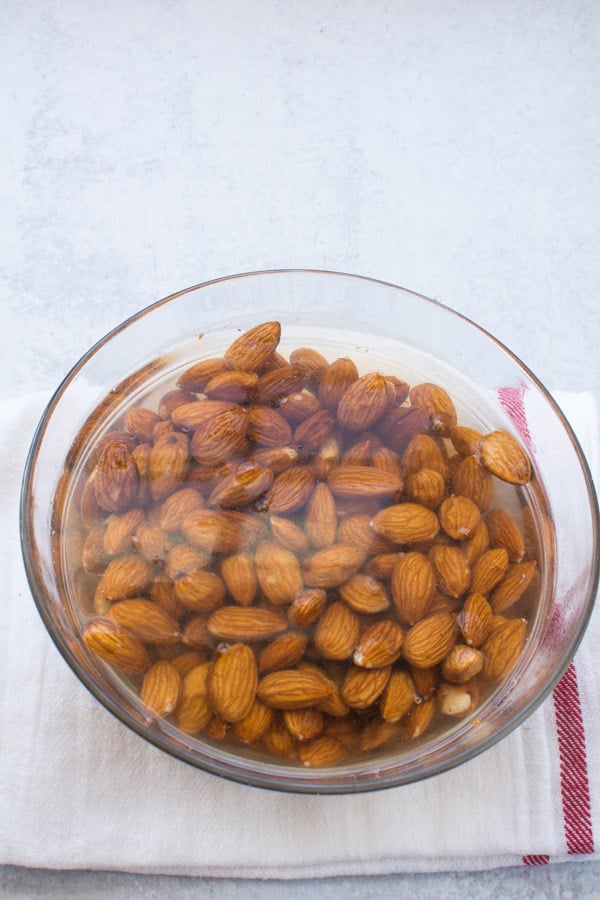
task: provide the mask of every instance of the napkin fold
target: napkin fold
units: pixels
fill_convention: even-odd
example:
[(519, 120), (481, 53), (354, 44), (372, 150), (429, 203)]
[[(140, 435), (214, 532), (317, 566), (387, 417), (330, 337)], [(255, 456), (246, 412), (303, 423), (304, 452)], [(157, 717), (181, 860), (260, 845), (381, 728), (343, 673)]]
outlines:
[[(63, 869), (99, 869), (151, 873), (258, 878), (287, 878), (484, 869), (502, 866), (593, 859), (600, 855), (600, 613), (596, 609), (580, 650), (552, 696), (516, 731), (488, 751), (458, 768), (421, 783), (369, 794), (340, 796), (306, 796), (272, 792), (231, 783), (188, 766), (144, 742), (103, 709), (75, 677), (54, 646), (39, 617), (25, 577), (19, 543), (18, 508), (20, 481), (30, 440), (49, 395), (32, 394), (0, 403), (0, 555), (3, 575), (0, 692), (0, 863)], [(598, 484), (600, 448), (597, 411), (591, 394), (554, 394), (578, 436)]]

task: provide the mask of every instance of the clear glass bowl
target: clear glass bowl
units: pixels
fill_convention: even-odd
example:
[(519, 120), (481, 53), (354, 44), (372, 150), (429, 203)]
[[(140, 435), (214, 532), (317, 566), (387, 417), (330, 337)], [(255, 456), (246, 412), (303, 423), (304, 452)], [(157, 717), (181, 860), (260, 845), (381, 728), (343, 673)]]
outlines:
[[(144, 309), (99, 341), (73, 368), (52, 397), (35, 434), (24, 475), (21, 511), (21, 538), (26, 569), (34, 599), (52, 639), (78, 677), (105, 707), (143, 738), (183, 761), (205, 770), (250, 785), (297, 792), (340, 793), (380, 789), (426, 778), (458, 765), (493, 745), (522, 723), (549, 694), (566, 669), (584, 633), (592, 609), (598, 581), (598, 507), (587, 463), (564, 416), (539, 381), (510, 351), (475, 324), (438, 303), (397, 286), (355, 275), (307, 270), (254, 272), (215, 280), (181, 291)], [(444, 386), (456, 402), (460, 423), (485, 431), (501, 428), (513, 433), (528, 447), (534, 472), (532, 485), (524, 489), (538, 527), (541, 571), (540, 602), (523, 651), (512, 674), (470, 715), (443, 731), (328, 768), (310, 768), (201, 737), (184, 734), (166, 719), (150, 721), (134, 689), (87, 649), (81, 637), (84, 621), (63, 564), (61, 493), (97, 435), (117, 416), (123, 404), (203, 358), (218, 357), (241, 331), (268, 319), (282, 322), (282, 353), (303, 345), (317, 348), (330, 360), (350, 355), (362, 371), (380, 370), (412, 382), (431, 381)]]

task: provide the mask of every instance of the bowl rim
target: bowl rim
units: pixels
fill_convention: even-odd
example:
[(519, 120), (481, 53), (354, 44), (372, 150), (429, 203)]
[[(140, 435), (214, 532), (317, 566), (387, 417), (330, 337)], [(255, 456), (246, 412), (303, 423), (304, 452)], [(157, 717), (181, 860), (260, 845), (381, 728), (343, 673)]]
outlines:
[[(48, 611), (44, 582), (37, 563), (36, 543), (32, 520), (28, 513), (36, 464), (49, 422), (65, 391), (91, 358), (116, 336), (155, 310), (182, 296), (217, 284), (256, 277), (295, 275), (303, 274), (346, 278), (388, 287), (437, 307), (481, 333), (509, 357), (537, 387), (564, 429), (576, 455), (586, 487), (593, 527), (592, 545), (598, 552), (600, 529), (600, 506), (589, 464), (578, 439), (556, 400), (537, 377), (519, 357), (491, 333), (468, 317), (436, 299), (388, 281), (369, 276), (328, 269), (293, 267), (253, 270), (209, 279), (177, 291), (149, 304), (131, 315), (101, 337), (70, 368), (48, 400), (35, 430), (27, 456), (22, 479), (20, 498), (20, 543), (27, 580), (39, 614), (52, 640), (63, 658), (77, 677), (97, 700), (123, 724), (155, 747), (193, 767), (244, 785), (286, 792), (309, 794), (336, 794), (369, 792), (421, 781), (450, 770), (483, 753), (521, 725), (548, 697), (569, 667), (586, 631), (594, 606), (600, 579), (600, 553), (595, 553), (585, 614), (580, 621), (563, 660), (543, 687), (521, 708), (520, 713), (489, 735), (443, 762), (439, 762), (407, 777), (392, 774), (379, 780), (356, 781), (351, 778), (335, 781), (336, 768), (316, 770), (281, 768), (281, 775), (274, 771), (264, 774), (259, 771), (248, 771), (241, 756), (239, 765), (233, 762), (223, 766), (218, 754), (199, 758), (198, 753), (179, 746), (158, 731), (154, 731), (139, 721), (102, 689), (90, 672), (79, 663)], [(294, 772), (304, 776), (295, 779)]]

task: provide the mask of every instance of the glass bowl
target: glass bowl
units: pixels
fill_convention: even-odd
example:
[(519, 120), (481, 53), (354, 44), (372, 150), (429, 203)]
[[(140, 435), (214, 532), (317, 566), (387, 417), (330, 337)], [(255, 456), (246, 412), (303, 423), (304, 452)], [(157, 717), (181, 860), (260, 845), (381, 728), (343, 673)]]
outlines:
[[(102, 704), (142, 738), (191, 765), (245, 784), (286, 791), (332, 794), (380, 789), (423, 779), (465, 762), (509, 734), (539, 706), (564, 673), (581, 639), (591, 612), (598, 581), (598, 507), (588, 467), (577, 441), (561, 411), (534, 375), (505, 347), (478, 326), (435, 301), (396, 286), (360, 276), (311, 270), (283, 270), (251, 273), (218, 279), (184, 290), (146, 308), (103, 338), (74, 366), (51, 399), (35, 434), (24, 475), (21, 511), (22, 546), (29, 583), (40, 614), (57, 648), (82, 682)], [(139, 697), (139, 680), (119, 674), (82, 641), (83, 629), (95, 614), (90, 605), (95, 577), (69, 569), (69, 554), (80, 554), (82, 538), (69, 516), (78, 477), (89, 468), (94, 446), (105, 429), (118, 426), (124, 405), (154, 396), (198, 360), (220, 357), (235, 338), (260, 322), (280, 321), (282, 335), (278, 351), (284, 356), (297, 347), (314, 347), (331, 362), (340, 357), (352, 357), (361, 373), (381, 371), (412, 384), (430, 382), (443, 386), (455, 401), (459, 423), (480, 431), (507, 430), (528, 449), (533, 475), (530, 483), (518, 489), (519, 503), (525, 506), (540, 573), (536, 605), (529, 619), (524, 647), (509, 676), (487, 691), (473, 711), (461, 718), (445, 717), (443, 726), (410, 741), (404, 737), (361, 754), (351, 753), (337, 765), (307, 766), (296, 760), (266, 754), (261, 748), (220, 739), (222, 734), (184, 733), (169, 716), (152, 717)]]

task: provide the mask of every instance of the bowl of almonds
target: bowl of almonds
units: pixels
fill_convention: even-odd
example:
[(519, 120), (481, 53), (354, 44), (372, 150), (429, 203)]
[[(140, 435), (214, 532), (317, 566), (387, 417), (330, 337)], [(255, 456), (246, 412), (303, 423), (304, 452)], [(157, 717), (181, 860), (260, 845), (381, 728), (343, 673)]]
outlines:
[(22, 544), (32, 594), (53, 641), (85, 686), (131, 730), (181, 761), (249, 785), (299, 792), (340, 793), (391, 787), (438, 774), (487, 749), (518, 726), (545, 699), (569, 664), (588, 622), (598, 578), (598, 511), (589, 471), (574, 435), (551, 397), (529, 370), (492, 336), (439, 303), (398, 287), (363, 277), (308, 270), (285, 270), (223, 278), (184, 290), (138, 313), (94, 346), (63, 381), (44, 414), (31, 447), (22, 492)]

